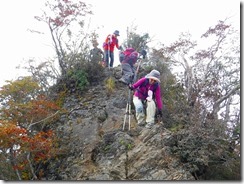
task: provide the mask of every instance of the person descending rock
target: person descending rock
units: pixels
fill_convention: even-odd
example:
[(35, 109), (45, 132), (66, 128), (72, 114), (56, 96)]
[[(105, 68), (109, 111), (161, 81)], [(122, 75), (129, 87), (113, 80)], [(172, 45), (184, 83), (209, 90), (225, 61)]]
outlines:
[(128, 84), (132, 83), (132, 80), (136, 69), (135, 69), (134, 65), (136, 62), (138, 58), (139, 54), (134, 48), (127, 48), (126, 50), (120, 53), (120, 59), (122, 72), (122, 76), (119, 80), (119, 81), (125, 83), (123, 84)]
[[(140, 79), (135, 83), (134, 84), (130, 84), (129, 87), (132, 90), (134, 90), (133, 101), (135, 108), (136, 112), (136, 116), (137, 122), (139, 126), (144, 126), (146, 122), (146, 128), (150, 128), (154, 125), (156, 112), (157, 110), (158, 115), (162, 117), (162, 111), (163, 103), (161, 97), (160, 84), (159, 86), (160, 80), (160, 72), (156, 70), (152, 70), (150, 73)], [(145, 118), (145, 114), (143, 106), (144, 103), (146, 103), (146, 120)]]
[(141, 54), (142, 55), (144, 60), (147, 53), (145, 50), (143, 50), (139, 53), (133, 48), (127, 48), (126, 50), (120, 53), (120, 59), (122, 71), (122, 77), (118, 80), (121, 82), (128, 85), (129, 84), (133, 82), (134, 75), (136, 70), (135, 65), (137, 61)]
[[(120, 50), (122, 48), (120, 47), (118, 42), (119, 42), (117, 37), (120, 36), (118, 29), (117, 31), (116, 29), (112, 35), (110, 34), (106, 37), (105, 42), (103, 44), (104, 53), (105, 57), (105, 66), (111, 68), (113, 67), (114, 59), (114, 47), (115, 47)], [(110, 57), (110, 61), (109, 63), (109, 59)]]

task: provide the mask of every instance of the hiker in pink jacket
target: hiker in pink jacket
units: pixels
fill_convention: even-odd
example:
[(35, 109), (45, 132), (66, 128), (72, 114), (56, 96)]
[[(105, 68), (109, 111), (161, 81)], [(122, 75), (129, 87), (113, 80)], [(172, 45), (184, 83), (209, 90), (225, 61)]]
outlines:
[[(133, 101), (136, 112), (136, 116), (137, 122), (139, 126), (143, 126), (146, 122), (146, 128), (150, 128), (154, 125), (156, 112), (161, 116), (162, 116), (162, 109), (163, 105), (161, 97), (160, 84), (159, 86), (160, 80), (160, 72), (156, 70), (152, 70), (151, 72), (144, 77), (140, 79), (135, 83), (133, 85), (129, 85), (130, 89), (136, 91), (134, 92)], [(145, 114), (143, 106), (144, 101), (145, 103), (146, 101), (146, 120), (145, 118)]]

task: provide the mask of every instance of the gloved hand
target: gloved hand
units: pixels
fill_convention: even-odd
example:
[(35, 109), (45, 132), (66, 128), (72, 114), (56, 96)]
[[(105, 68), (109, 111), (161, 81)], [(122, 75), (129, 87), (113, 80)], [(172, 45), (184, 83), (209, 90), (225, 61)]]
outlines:
[(122, 46), (119, 46), (118, 50), (119, 49), (121, 52), (123, 50)]
[(159, 110), (158, 108), (157, 112), (158, 116), (162, 117), (162, 110)]
[(134, 90), (134, 88), (132, 84), (129, 84), (128, 86), (130, 90)]
[(144, 49), (140, 51), (140, 53), (143, 57), (144, 60), (145, 58), (147, 53)]

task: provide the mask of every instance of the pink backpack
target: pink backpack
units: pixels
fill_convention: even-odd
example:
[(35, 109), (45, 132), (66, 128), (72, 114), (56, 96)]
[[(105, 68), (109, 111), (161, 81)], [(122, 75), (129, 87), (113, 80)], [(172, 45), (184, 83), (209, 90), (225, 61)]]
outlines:
[(120, 53), (120, 59), (121, 57), (120, 61), (123, 63), (129, 63), (131, 65), (135, 64), (138, 58), (138, 54), (139, 55), (137, 51), (136, 52), (134, 48), (127, 48), (124, 52)]

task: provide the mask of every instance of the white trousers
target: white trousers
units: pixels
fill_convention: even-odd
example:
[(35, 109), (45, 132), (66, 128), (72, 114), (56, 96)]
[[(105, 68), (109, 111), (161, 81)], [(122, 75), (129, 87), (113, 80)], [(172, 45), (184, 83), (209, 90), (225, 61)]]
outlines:
[[(142, 99), (141, 101), (138, 97), (134, 96), (133, 97), (133, 102), (135, 107), (136, 113), (136, 117), (138, 124), (143, 123), (144, 123), (145, 119), (145, 114), (143, 106)], [(150, 100), (152, 101), (147, 101), (146, 110), (146, 123), (154, 123), (155, 119), (156, 108), (156, 104), (155, 104), (154, 100)]]

